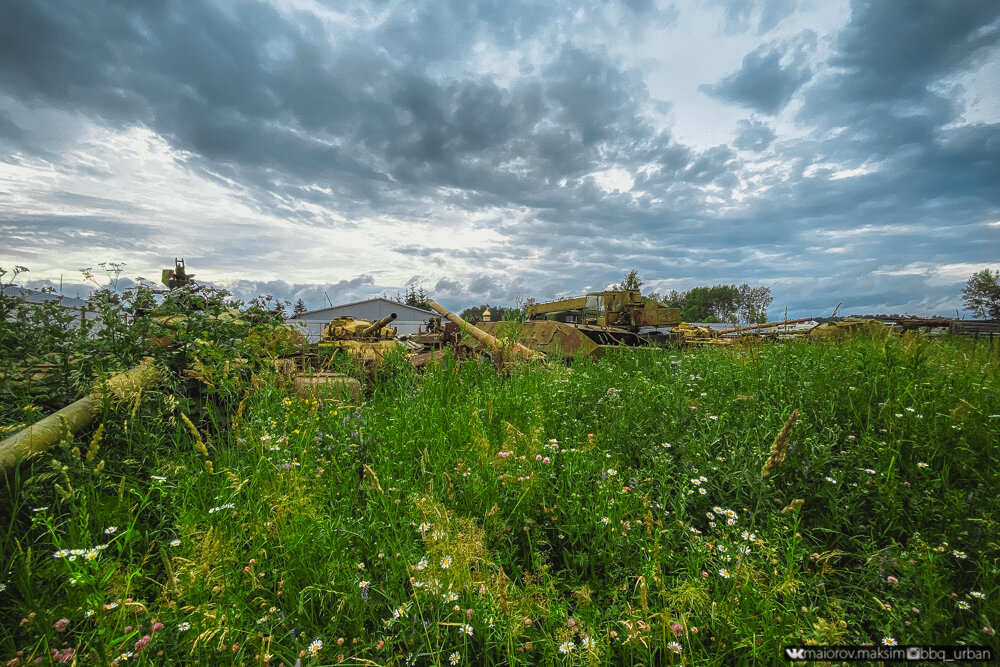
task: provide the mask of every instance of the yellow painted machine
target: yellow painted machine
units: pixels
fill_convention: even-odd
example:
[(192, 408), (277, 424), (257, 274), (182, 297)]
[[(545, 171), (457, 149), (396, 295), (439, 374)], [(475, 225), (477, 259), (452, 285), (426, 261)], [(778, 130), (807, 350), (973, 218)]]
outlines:
[(500, 338), (510, 337), (529, 348), (549, 354), (565, 356), (581, 355), (598, 360), (609, 347), (642, 347), (661, 344), (666, 341), (666, 336), (655, 332), (640, 332), (644, 328), (672, 327), (682, 322), (679, 309), (665, 307), (652, 300), (643, 298), (638, 290), (589, 292), (586, 296), (535, 304), (528, 307), (526, 322), (482, 322), (477, 326), (484, 331)]
[(328, 323), (324, 329), (321, 339), (317, 346), (319, 350), (342, 351), (361, 362), (379, 364), (387, 354), (398, 347), (397, 330), (387, 325), (397, 318), (396, 312), (374, 322), (347, 316), (338, 317)]
[(639, 290), (609, 290), (589, 293), (584, 297), (578, 297), (530, 305), (526, 315), (528, 321), (556, 321), (573, 324), (602, 327), (616, 327), (637, 333), (641, 327), (673, 327), (681, 322), (680, 309), (665, 307), (653, 300), (642, 297)]

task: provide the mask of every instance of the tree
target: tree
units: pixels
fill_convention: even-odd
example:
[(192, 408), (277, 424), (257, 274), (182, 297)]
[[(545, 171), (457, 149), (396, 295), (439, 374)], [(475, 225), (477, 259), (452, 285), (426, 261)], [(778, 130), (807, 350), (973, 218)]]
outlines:
[(684, 294), (681, 316), (684, 321), (689, 322), (703, 322), (707, 317), (709, 312), (705, 305), (710, 287), (696, 287)]
[(966, 309), (971, 311), (978, 317), (995, 320), (1000, 319), (1000, 271), (993, 271), (987, 268), (972, 275), (969, 279), (966, 286), (962, 291), (962, 299)]
[(632, 269), (620, 283), (616, 286), (618, 290), (639, 290), (644, 283), (639, 278), (635, 269)]
[(300, 297), (295, 304), (293, 308), (293, 315), (299, 315), (304, 313), (308, 310), (306, 306)]
[(737, 322), (748, 324), (765, 322), (767, 317), (767, 307), (774, 301), (769, 286), (751, 286), (745, 283), (739, 286), (719, 284), (710, 287), (706, 286), (695, 287), (686, 292), (671, 291), (665, 295), (654, 294), (650, 296), (665, 306), (680, 309), (682, 320), (689, 322)]
[(461, 312), (460, 317), (468, 322), (481, 321), (484, 311), (489, 310), (491, 315), (491, 321), (495, 322), (507, 319), (508, 311), (519, 311), (519, 309), (510, 307), (498, 306), (492, 306), (488, 304), (480, 304), (482, 305), (466, 308)]
[(416, 289), (411, 285), (406, 295), (404, 303), (409, 306), (428, 310), (432, 310), (429, 301), (429, 299), (422, 287)]
[(720, 284), (709, 288), (706, 308), (709, 312), (709, 316), (704, 321), (730, 322), (734, 320), (739, 305), (739, 292), (735, 285), (724, 285)]
[(738, 305), (737, 312), (740, 323), (747, 324), (763, 323), (767, 321), (767, 308), (773, 301), (770, 286), (751, 286), (745, 283), (736, 288), (738, 295), (737, 301)]

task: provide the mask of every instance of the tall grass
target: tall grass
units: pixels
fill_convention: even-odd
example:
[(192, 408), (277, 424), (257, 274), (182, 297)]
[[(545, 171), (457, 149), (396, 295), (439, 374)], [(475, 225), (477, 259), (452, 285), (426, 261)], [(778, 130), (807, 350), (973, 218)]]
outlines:
[[(101, 663), (204, 664), (743, 664), (776, 662), (783, 645), (813, 643), (987, 644), (999, 649), (993, 631), (998, 608), (997, 462), (1000, 406), (997, 360), (963, 341), (865, 338), (841, 343), (612, 352), (599, 363), (531, 363), (500, 372), (485, 361), (450, 361), (419, 374), (400, 358), (390, 359), (367, 398), (355, 405), (292, 398), (286, 390), (235, 376), (195, 403), (151, 391), (136, 405), (107, 405), (100, 434), (82, 434), (7, 479), (2, 522), (0, 644), (12, 665), (71, 658)], [(784, 458), (761, 475), (776, 439), (787, 426)]]

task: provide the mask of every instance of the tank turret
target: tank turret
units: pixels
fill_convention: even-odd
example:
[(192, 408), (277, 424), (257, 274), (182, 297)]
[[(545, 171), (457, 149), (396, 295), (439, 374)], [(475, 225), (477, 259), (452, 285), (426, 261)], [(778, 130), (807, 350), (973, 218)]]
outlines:
[(316, 345), (320, 349), (331, 349), (344, 352), (365, 363), (380, 364), (385, 355), (397, 347), (398, 341), (396, 329), (384, 326), (396, 319), (397, 315), (393, 313), (375, 322), (348, 316), (337, 317), (325, 326), (320, 342)]

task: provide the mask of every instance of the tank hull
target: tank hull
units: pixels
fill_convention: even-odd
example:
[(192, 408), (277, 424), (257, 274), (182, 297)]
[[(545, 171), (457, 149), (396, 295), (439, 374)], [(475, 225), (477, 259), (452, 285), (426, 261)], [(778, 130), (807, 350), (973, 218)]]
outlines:
[(545, 354), (566, 357), (582, 356), (597, 361), (610, 349), (621, 347), (648, 347), (653, 345), (647, 336), (616, 327), (601, 327), (590, 325), (575, 325), (552, 320), (536, 320), (523, 322), (481, 322), (475, 326), (502, 340), (513, 340), (528, 348)]

